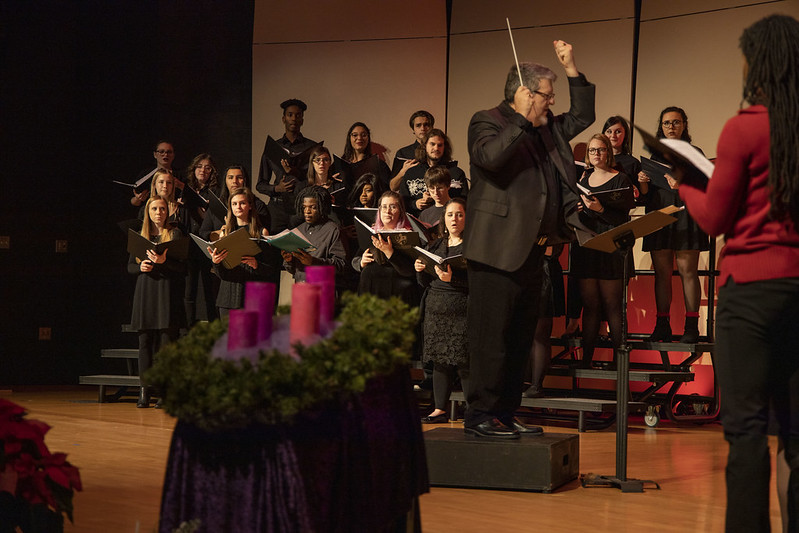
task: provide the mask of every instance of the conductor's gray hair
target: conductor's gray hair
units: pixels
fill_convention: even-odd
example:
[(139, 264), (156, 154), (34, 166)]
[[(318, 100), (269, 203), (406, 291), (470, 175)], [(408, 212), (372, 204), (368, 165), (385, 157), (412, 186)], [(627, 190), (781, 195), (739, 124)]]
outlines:
[[(519, 64), (521, 71), (525, 86), (532, 91), (538, 90), (541, 79), (548, 79), (553, 83), (557, 80), (557, 75), (550, 69), (546, 66), (530, 62), (523, 62)], [(508, 74), (505, 86), (504, 93), (505, 101), (509, 103), (513, 102), (515, 94), (519, 87), (519, 74), (518, 76), (516, 65), (513, 65)]]

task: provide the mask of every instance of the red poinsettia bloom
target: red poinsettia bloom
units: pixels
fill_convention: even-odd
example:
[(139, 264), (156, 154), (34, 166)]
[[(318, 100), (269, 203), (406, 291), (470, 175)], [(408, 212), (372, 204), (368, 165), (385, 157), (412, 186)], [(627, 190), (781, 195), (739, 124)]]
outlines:
[(60, 453), (51, 454), (44, 442), (44, 437), (51, 427), (38, 420), (26, 419), (24, 408), (7, 400), (0, 399), (0, 458), (0, 473), (12, 469), (16, 474), (16, 496), (32, 504), (44, 504), (58, 514), (65, 513), (72, 520), (72, 495), (74, 490), (83, 490), (78, 469), (66, 461), (66, 454)]

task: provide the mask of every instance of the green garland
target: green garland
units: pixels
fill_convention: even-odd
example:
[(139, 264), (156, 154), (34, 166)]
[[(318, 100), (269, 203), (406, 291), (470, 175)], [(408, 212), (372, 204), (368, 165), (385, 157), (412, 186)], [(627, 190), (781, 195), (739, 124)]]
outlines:
[(225, 321), (197, 325), (183, 338), (158, 352), (153, 366), (144, 376), (145, 383), (158, 389), (163, 398), (164, 409), (171, 415), (209, 431), (244, 427), (255, 424), (274, 424), (290, 421), (296, 414), (317, 404), (363, 391), (369, 378), (390, 373), (398, 365), (408, 362), (414, 338), (413, 331), (418, 318), (418, 309), (411, 309), (397, 298), (385, 300), (369, 295), (357, 296), (348, 293), (344, 298), (345, 307), (338, 318), (341, 323), (330, 338), (308, 347), (297, 346), (300, 363), (279, 351), (262, 352), (256, 365), (244, 360), (234, 362), (211, 358), (210, 353), (214, 344), (228, 329)]

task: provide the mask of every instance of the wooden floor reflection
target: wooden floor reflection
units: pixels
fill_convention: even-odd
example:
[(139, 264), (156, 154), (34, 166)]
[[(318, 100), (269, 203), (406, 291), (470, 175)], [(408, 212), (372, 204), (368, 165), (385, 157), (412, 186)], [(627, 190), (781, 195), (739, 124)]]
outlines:
[[(653, 430), (634, 417), (630, 423), (628, 477), (658, 481), (662, 490), (647, 490), (642, 494), (623, 494), (618, 489), (582, 488), (576, 480), (551, 494), (499, 491), (434, 488), (420, 499), (422, 522), (425, 533), (508, 531), (685, 532), (723, 532), (725, 491), (724, 474), (727, 450), (719, 424), (678, 426), (664, 421)], [(98, 404), (96, 389), (88, 387), (83, 389), (31, 390), (2, 393), (5, 397), (25, 407), (31, 416), (53, 426), (45, 440), (51, 451), (67, 452), (70, 461), (80, 468), (84, 490), (75, 496), (75, 524), (66, 526), (67, 533), (156, 532), (161, 491), (168, 448), (175, 420), (160, 410), (135, 408), (135, 401)], [(615, 474), (615, 429), (580, 434), (580, 473)], [(781, 531), (778, 507), (772, 481), (772, 530)], [(573, 428), (546, 428), (561, 433), (577, 433)], [(457, 422), (445, 426), (461, 427)]]

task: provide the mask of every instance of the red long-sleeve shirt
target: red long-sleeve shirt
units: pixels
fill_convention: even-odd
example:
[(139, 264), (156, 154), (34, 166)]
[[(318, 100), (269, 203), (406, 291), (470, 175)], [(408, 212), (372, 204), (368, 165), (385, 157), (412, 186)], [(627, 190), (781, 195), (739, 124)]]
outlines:
[(790, 219), (775, 221), (768, 216), (770, 206), (768, 182), (770, 141), (768, 111), (764, 106), (756, 105), (740, 111), (726, 123), (719, 138), (714, 173), (705, 190), (686, 183), (680, 186), (679, 192), (690, 214), (703, 230), (712, 235), (725, 234), (726, 243), (721, 253), (719, 282), (722, 286), (730, 276), (738, 283), (799, 276), (799, 234)]

